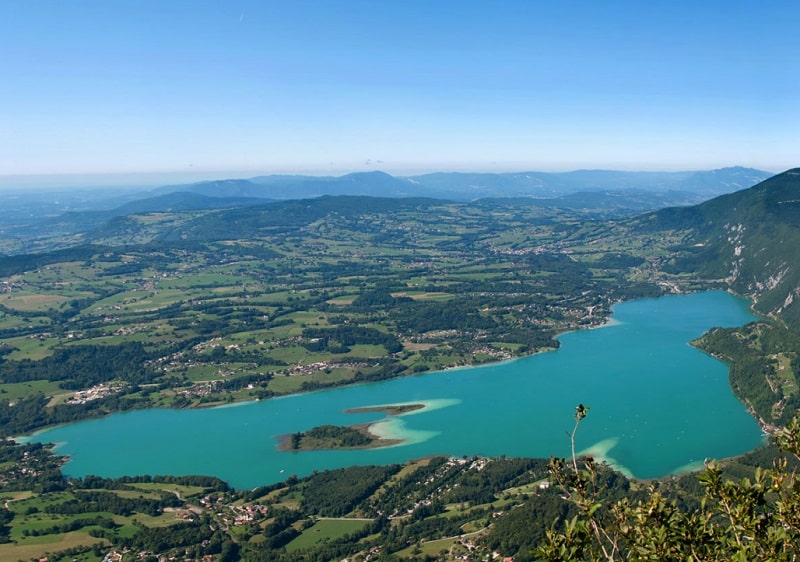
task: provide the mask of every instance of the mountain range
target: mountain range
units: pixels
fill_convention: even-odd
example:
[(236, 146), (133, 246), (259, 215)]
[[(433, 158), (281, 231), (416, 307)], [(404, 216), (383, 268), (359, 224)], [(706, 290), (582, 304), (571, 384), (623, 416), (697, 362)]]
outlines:
[(152, 194), (162, 194), (180, 191), (216, 197), (264, 197), (274, 199), (312, 198), (324, 195), (361, 195), (391, 197), (430, 197), (458, 201), (467, 201), (490, 197), (524, 197), (551, 198), (586, 192), (622, 192), (626, 191), (691, 194), (703, 199), (749, 187), (770, 176), (770, 172), (740, 167), (733, 167), (707, 171), (685, 172), (641, 172), (594, 170), (583, 170), (559, 173), (535, 172), (503, 173), (472, 173), (442, 172), (415, 176), (397, 177), (380, 171), (353, 173), (338, 177), (324, 177), (289, 175), (260, 176), (247, 179), (229, 179), (160, 187)]
[(769, 177), (770, 172), (740, 167), (714, 170), (693, 172), (640, 172), (589, 170), (560, 173), (531, 172), (511, 173), (438, 173), (407, 177), (397, 177), (381, 172), (354, 173), (338, 177), (287, 175), (260, 176), (248, 179), (228, 179), (159, 187), (153, 190), (108, 193), (104, 191), (85, 191), (47, 195), (43, 193), (3, 194), (7, 213), (0, 216), (0, 238), (20, 240), (9, 253), (20, 253), (45, 248), (60, 240), (98, 228), (114, 218), (140, 213), (147, 213), (209, 210), (260, 205), (276, 200), (301, 199), (341, 195), (399, 198), (433, 198), (460, 202), (516, 198), (520, 204), (574, 211), (589, 219), (619, 218), (666, 207), (694, 205), (720, 194), (736, 191), (753, 185)]

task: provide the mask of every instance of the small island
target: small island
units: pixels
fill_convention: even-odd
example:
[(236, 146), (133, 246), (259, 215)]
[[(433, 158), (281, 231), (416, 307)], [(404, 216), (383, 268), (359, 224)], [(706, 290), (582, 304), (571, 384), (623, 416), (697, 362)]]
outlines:
[[(299, 451), (345, 449), (367, 449), (385, 447), (403, 443), (403, 439), (389, 439), (378, 436), (370, 431), (372, 423), (349, 426), (324, 425), (315, 427), (307, 431), (294, 433), (281, 436), (277, 448), (282, 451)], [(389, 416), (397, 416), (425, 408), (424, 404), (415, 403), (364, 407), (348, 409), (344, 413), (357, 413), (382, 412)]]
[(410, 403), (408, 404), (391, 404), (387, 405), (353, 408), (345, 410), (345, 413), (359, 413), (382, 412), (389, 416), (397, 416), (425, 408), (425, 405), (420, 403)]
[(370, 424), (361, 424), (353, 426), (342, 426), (326, 425), (318, 426), (304, 432), (299, 432), (281, 436), (277, 449), (283, 451), (299, 451), (345, 449), (369, 449), (399, 444), (404, 441), (400, 439), (385, 439), (375, 435), (369, 431)]

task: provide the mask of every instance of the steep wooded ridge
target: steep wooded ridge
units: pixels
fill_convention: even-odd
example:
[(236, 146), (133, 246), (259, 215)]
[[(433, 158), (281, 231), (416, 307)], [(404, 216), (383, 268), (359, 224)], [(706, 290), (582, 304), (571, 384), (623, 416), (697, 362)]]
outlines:
[(753, 300), (755, 310), (762, 314), (781, 319), (791, 326), (800, 324), (800, 168), (787, 171), (762, 182), (751, 188), (718, 197), (694, 207), (663, 209), (638, 220), (642, 228), (671, 229), (678, 228), (689, 229), (691, 233), (673, 266), (676, 271), (691, 271), (706, 278), (723, 280), (735, 291)]

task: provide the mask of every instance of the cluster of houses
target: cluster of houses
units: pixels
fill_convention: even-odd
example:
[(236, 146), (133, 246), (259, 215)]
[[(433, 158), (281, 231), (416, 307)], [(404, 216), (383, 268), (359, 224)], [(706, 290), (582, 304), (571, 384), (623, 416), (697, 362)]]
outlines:
[(70, 404), (84, 404), (91, 401), (106, 397), (113, 394), (118, 393), (121, 389), (120, 385), (106, 384), (98, 384), (86, 390), (76, 391), (68, 402)]
[(22, 289), (26, 284), (22, 281), (9, 281), (5, 280), (0, 282), (0, 293), (9, 293), (13, 292), (16, 288), (17, 290)]

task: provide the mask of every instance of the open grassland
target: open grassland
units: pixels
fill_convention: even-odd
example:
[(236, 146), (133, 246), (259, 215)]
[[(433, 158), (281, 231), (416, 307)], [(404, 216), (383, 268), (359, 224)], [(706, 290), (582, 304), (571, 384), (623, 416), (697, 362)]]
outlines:
[[(414, 559), (421, 556), (440, 557), (447, 554), (447, 559), (453, 559), (455, 555), (453, 551), (459, 544), (459, 537), (450, 537), (442, 539), (422, 541), (418, 544), (411, 547), (408, 547), (395, 553), (396, 557)], [(463, 552), (457, 554), (465, 554), (466, 548)]]
[(14, 401), (29, 395), (39, 393), (50, 396), (55, 395), (64, 391), (59, 387), (58, 383), (44, 380), (36, 380), (31, 382), (11, 383), (0, 384), (0, 399)]
[(40, 311), (55, 307), (61, 303), (69, 301), (69, 297), (64, 295), (50, 294), (27, 294), (22, 292), (8, 297), (3, 301), (4, 305), (17, 311)]
[(359, 531), (367, 525), (368, 521), (355, 519), (321, 519), (317, 521), (310, 527), (303, 530), (303, 532), (286, 546), (287, 551), (291, 552), (303, 549), (311, 548), (329, 541), (334, 540)]
[(176, 494), (183, 498), (190, 498), (202, 494), (205, 490), (205, 488), (200, 486), (194, 486), (163, 482), (138, 482), (136, 483), (131, 483), (130, 486), (138, 489), (151, 491), (156, 490)]
[(48, 332), (38, 330), (37, 336), (24, 336), (8, 338), (4, 343), (7, 349), (13, 350), (6, 356), (10, 360), (18, 360), (27, 359), (35, 361), (47, 356), (51, 355), (53, 348), (66, 343), (64, 339), (54, 336)]
[(38, 560), (46, 557), (46, 554), (58, 552), (79, 547), (90, 547), (97, 544), (107, 545), (108, 541), (90, 536), (88, 533), (75, 531), (59, 535), (51, 535), (26, 539), (12, 544), (0, 544), (0, 559), (9, 561), (22, 560)]

